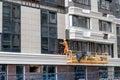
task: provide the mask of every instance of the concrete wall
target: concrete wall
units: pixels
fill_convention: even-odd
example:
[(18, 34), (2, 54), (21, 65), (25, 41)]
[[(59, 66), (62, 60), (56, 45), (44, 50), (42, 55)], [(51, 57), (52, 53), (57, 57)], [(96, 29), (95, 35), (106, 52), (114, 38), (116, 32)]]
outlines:
[(58, 29), (57, 27), (58, 35), (58, 39), (65, 39), (65, 15), (60, 13), (59, 13), (57, 15), (57, 19)]
[(40, 39), (41, 41), (40, 37), (41, 33), (40, 35), (41, 31), (40, 30), (40, 9), (38, 9), (27, 7), (22, 6), (21, 9), (21, 52), (24, 53), (30, 53), (34, 54), (35, 53), (40, 54), (41, 50), (40, 52), (41, 47), (40, 49), (40, 42), (41, 44)]
[(2, 2), (0, 2), (0, 33), (2, 33)]
[(97, 0), (91, 0), (91, 11), (98, 12), (98, 4)]

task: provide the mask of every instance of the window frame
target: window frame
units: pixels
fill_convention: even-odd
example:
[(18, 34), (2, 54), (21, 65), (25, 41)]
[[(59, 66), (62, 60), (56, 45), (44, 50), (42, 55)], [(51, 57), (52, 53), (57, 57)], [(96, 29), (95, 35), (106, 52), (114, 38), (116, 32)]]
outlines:
[[(77, 27), (83, 28), (86, 29), (90, 29), (90, 18), (82, 16), (80, 16), (72, 15), (72, 26)], [(73, 20), (76, 19), (75, 21)], [(80, 18), (81, 18), (81, 19), (80, 20)], [(77, 25), (74, 25), (75, 24)], [(82, 26), (81, 27), (81, 25), (82, 25)]]
[(112, 23), (107, 21), (99, 20), (99, 31), (110, 32), (114, 31), (112, 29)]

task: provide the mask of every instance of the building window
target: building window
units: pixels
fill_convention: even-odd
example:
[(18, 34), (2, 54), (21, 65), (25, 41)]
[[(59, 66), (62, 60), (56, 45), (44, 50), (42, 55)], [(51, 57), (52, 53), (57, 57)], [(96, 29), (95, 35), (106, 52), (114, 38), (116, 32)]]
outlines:
[(118, 80), (117, 79), (119, 80), (120, 78), (120, 67), (114, 67), (114, 79)]
[(0, 65), (0, 80), (7, 80), (7, 76), (4, 75), (7, 75), (7, 66), (5, 65)]
[(115, 0), (115, 9), (114, 7), (115, 11), (115, 16), (118, 18), (120, 18), (120, 0)]
[(52, 4), (56, 5), (57, 1), (58, 0), (41, 0), (41, 2), (48, 3), (48, 4)]
[(55, 12), (44, 10), (42, 10), (41, 13), (41, 26), (42, 24), (41, 29), (41, 49), (42, 53), (50, 54), (54, 54), (57, 53), (57, 47), (56, 49), (57, 45), (57, 13)]
[(106, 67), (99, 67), (99, 79), (107, 79), (108, 77), (108, 68)]
[(52, 24), (56, 24), (57, 18), (56, 17), (56, 13), (50, 12), (49, 15), (49, 22)]
[(110, 7), (112, 0), (98, 0), (98, 2), (99, 8), (106, 9), (106, 10), (110, 10)]
[(86, 5), (90, 5), (90, 0), (73, 0), (73, 2), (74, 2)]
[(101, 31), (112, 32), (111, 22), (110, 22), (99, 20), (99, 30)]
[[(91, 52), (96, 52), (101, 55), (103, 53), (108, 52), (109, 55), (113, 57), (113, 44), (103, 44), (91, 42), (79, 41), (75, 41), (69, 40), (68, 43), (70, 51), (71, 49), (72, 51), (77, 53), (78, 52), (85, 52), (90, 55), (91, 55)], [(62, 46), (61, 48), (58, 49), (63, 50)], [(63, 51), (59, 51), (59, 53), (61, 52)]]
[(43, 76), (43, 80), (56, 80), (56, 67), (54, 66), (43, 66), (43, 74), (46, 74), (44, 75)]
[(86, 67), (84, 66), (76, 66), (75, 69), (75, 80), (84, 79), (86, 79)]
[(78, 27), (89, 29), (90, 29), (90, 18), (79, 16), (73, 16), (72, 21), (73, 26)]
[(21, 18), (20, 13), (20, 5), (12, 3), (7, 2), (3, 2), (3, 26), (2, 41), (2, 51), (7, 51), (16, 52), (20, 52), (20, 24), (21, 26), (20, 21), (21, 21), (20, 16)]
[(117, 27), (116, 26), (116, 31), (117, 33), (116, 32), (117, 36), (117, 46), (118, 56), (120, 59), (120, 25), (116, 25)]
[(19, 65), (17, 65), (16, 68), (16, 80), (23, 80), (24, 78), (23, 79), (24, 75), (24, 70), (23, 66)]

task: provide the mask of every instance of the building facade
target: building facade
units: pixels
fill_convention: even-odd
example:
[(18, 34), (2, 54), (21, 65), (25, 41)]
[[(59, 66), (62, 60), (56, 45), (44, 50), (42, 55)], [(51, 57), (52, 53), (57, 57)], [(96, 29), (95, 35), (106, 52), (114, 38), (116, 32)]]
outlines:
[[(105, 79), (118, 80), (120, 75), (120, 64), (119, 66), (120, 58), (119, 60), (120, 54), (120, 43), (119, 39), (120, 35), (120, 9), (119, 11), (120, 0), (64, 0), (0, 0), (0, 80), (60, 80), (100, 80)], [(104, 51), (109, 53), (109, 64), (92, 64), (70, 63), (66, 63), (66, 57), (63, 53), (64, 46), (59, 44), (63, 39), (67, 40), (69, 45), (69, 49), (75, 52), (81, 51), (89, 54), (92, 52), (96, 52), (101, 55)]]

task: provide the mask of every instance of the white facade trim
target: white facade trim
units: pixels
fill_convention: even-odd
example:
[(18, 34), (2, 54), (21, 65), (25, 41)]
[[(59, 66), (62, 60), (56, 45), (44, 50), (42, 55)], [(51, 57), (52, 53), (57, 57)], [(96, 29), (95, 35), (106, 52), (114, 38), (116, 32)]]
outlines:
[(1, 56), (0, 60), (0, 64), (28, 64), (43, 65), (79, 65), (94, 66), (119, 66), (120, 60), (119, 58), (110, 58), (109, 61), (110, 61), (109, 64), (88, 64), (74, 63), (66, 63), (66, 56), (64, 55), (57, 55), (43, 54), (36, 54), (32, 55), (27, 53), (10, 53), (0, 52), (0, 58)]

